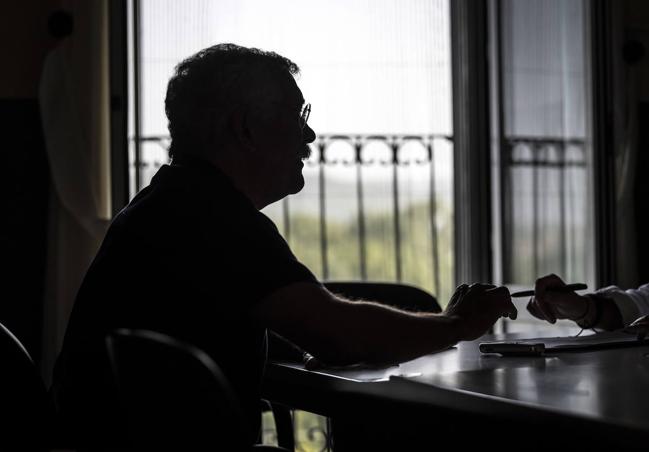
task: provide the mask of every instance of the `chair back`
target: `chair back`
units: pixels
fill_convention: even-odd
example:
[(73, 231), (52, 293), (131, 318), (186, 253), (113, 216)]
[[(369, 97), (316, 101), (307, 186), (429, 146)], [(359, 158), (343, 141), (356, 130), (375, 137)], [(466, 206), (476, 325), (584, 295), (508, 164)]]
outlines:
[(399, 283), (348, 281), (329, 281), (324, 283), (325, 287), (333, 293), (338, 294), (351, 299), (362, 299), (376, 302), (409, 311), (418, 312), (430, 312), (434, 313), (443, 311), (434, 296), (426, 291), (410, 285)]
[(228, 381), (219, 367), (206, 353), (196, 347), (160, 333), (146, 330), (119, 329), (107, 336), (107, 346), (120, 404), (126, 424), (119, 440), (131, 446), (146, 448), (168, 448), (172, 445), (186, 449), (192, 446), (205, 450), (236, 450), (246, 447), (246, 425), (241, 407), (237, 401)]
[(0, 375), (0, 450), (18, 444), (26, 449), (33, 450), (48, 450), (52, 438), (54, 415), (54, 407), (38, 370), (24, 346), (4, 325), (0, 324), (0, 357), (2, 364)]

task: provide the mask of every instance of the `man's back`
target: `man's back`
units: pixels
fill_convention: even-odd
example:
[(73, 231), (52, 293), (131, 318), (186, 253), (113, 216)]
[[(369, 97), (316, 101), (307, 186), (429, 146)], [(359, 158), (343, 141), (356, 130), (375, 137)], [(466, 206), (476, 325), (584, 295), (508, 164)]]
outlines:
[(63, 350), (55, 368), (53, 393), (64, 420), (77, 436), (83, 432), (83, 442), (105, 441), (101, 438), (119, 417), (104, 341), (106, 334), (117, 327), (142, 328), (162, 332), (198, 346), (208, 352), (222, 368), (240, 397), (251, 423), (251, 440), (257, 434), (258, 420), (259, 388), (265, 357), (265, 328), (252, 320), (248, 309), (274, 289), (295, 281), (316, 281), (310, 272), (297, 262), (271, 222), (256, 210), (248, 200), (232, 186), (225, 176), (208, 164), (194, 162), (188, 165), (164, 166), (153, 180), (115, 219), (80, 289), (66, 334)]

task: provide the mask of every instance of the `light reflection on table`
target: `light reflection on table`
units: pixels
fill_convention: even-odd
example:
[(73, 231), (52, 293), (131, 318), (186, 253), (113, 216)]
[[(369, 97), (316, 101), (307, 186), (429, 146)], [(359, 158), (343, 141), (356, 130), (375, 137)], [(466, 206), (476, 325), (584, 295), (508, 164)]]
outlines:
[(519, 403), (530, 404), (536, 407), (600, 419), (609, 422), (649, 429), (649, 418), (646, 414), (649, 400), (649, 345), (584, 352), (571, 352), (559, 353), (553, 356), (529, 357), (509, 357), (480, 354), (476, 341), (461, 344), (456, 348), (432, 355), (425, 356), (400, 365), (400, 374), (420, 374), (405, 378), (409, 381), (476, 394), (500, 398)]

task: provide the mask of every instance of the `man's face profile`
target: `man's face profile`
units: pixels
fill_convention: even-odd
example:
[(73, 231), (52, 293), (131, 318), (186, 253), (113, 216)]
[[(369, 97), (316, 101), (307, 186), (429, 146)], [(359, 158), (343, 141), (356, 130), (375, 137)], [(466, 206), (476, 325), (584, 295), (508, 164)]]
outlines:
[(255, 146), (255, 152), (250, 155), (251, 162), (258, 170), (258, 177), (263, 178), (264, 185), (269, 191), (268, 196), (274, 201), (298, 192), (304, 187), (302, 171), (304, 164), (302, 160), (311, 154), (307, 144), (315, 140), (315, 133), (307, 124), (302, 127), (300, 116), (304, 103), (303, 97), (292, 76), (287, 73), (268, 82), (268, 89), (264, 89), (264, 97), (254, 108), (251, 137)]

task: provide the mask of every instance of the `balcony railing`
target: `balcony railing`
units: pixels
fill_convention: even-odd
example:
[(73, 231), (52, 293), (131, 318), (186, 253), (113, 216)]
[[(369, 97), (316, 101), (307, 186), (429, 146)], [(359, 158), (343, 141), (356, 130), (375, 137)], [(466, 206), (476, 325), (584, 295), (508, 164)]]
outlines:
[(531, 284), (537, 276), (553, 272), (572, 280), (584, 281), (588, 279), (587, 265), (592, 259), (589, 243), (590, 226), (589, 177), (585, 139), (564, 139), (525, 137), (511, 137), (505, 140), (503, 152), (503, 238), (503, 266), (505, 283)]
[[(286, 198), (264, 210), (275, 222), (298, 256), (323, 279), (391, 280), (413, 283), (431, 291), (444, 303), (453, 289), (453, 234), (452, 137), (444, 135), (394, 135), (330, 134), (320, 136), (311, 145), (312, 153), (304, 169), (306, 185), (300, 194)], [(589, 246), (589, 177), (584, 139), (570, 139), (517, 136), (504, 139), (502, 157), (502, 257), (504, 282), (530, 284), (540, 274), (555, 272), (576, 280), (588, 280), (587, 262), (591, 259)], [(148, 136), (141, 138), (137, 177), (143, 186), (161, 165), (167, 162), (168, 136)]]
[[(453, 285), (453, 254), (452, 219), (453, 212), (452, 157), (452, 137), (444, 135), (332, 135), (321, 135), (311, 145), (312, 153), (304, 168), (305, 188), (300, 194), (288, 197), (264, 210), (278, 226), (298, 257), (323, 279), (389, 280), (414, 284), (429, 290), (443, 300), (447, 300)], [(161, 165), (167, 162), (168, 136), (147, 136), (140, 139), (140, 159), (136, 159), (138, 186), (144, 186)]]

